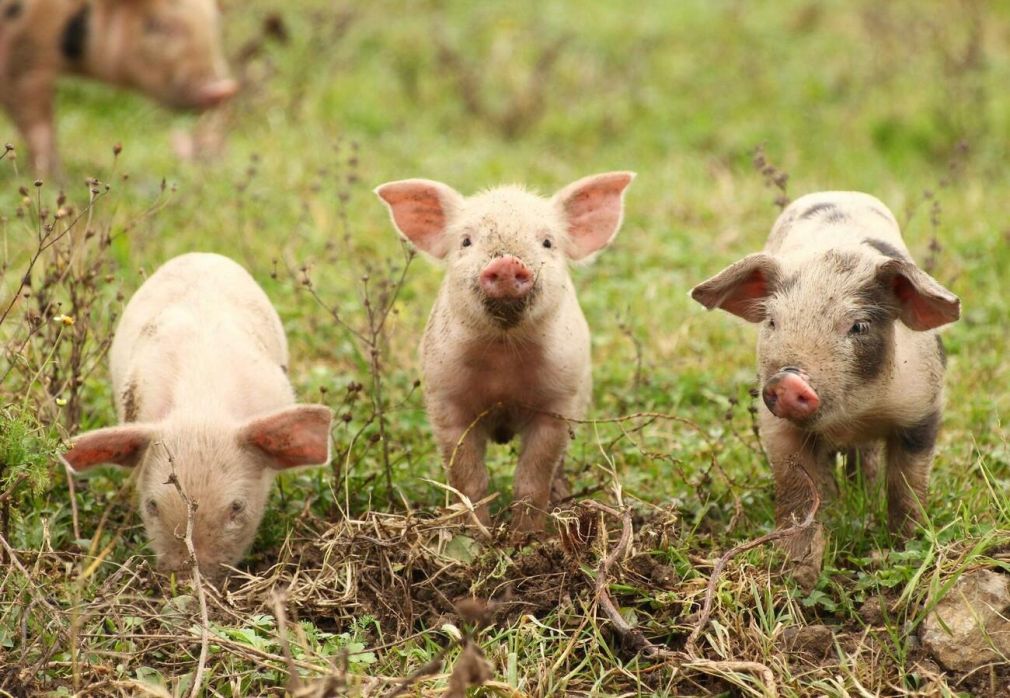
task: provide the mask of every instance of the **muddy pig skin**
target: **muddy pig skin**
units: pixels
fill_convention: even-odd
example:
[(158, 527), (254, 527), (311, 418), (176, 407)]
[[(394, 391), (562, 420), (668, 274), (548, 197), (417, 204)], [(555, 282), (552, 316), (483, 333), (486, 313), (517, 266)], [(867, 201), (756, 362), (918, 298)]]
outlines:
[(64, 458), (78, 473), (103, 463), (140, 468), (137, 481), (138, 507), (161, 568), (172, 571), (188, 566), (188, 554), (182, 537), (187, 527), (187, 507), (169, 480), (173, 467), (185, 493), (198, 503), (192, 536), (201, 570), (211, 576), (223, 574), (222, 565), (234, 565), (250, 546), (260, 523), (274, 476), (278, 471), (292, 467), (324, 464), (329, 462), (331, 411), (323, 405), (296, 405), (287, 375), (288, 357), (286, 340), (279, 318), (263, 291), (244, 269), (226, 257), (193, 252), (170, 260), (147, 280), (128, 303), (110, 349), (111, 376), (120, 425), (78, 435)]
[(206, 110), (228, 99), (237, 91), (237, 83), (229, 77), (220, 44), (217, 9), (213, 0), (0, 0), (0, 101), (27, 142), (33, 168), (40, 175), (53, 174), (58, 168), (53, 110), (56, 82), (60, 74), (76, 74), (137, 90), (171, 108)]
[[(857, 192), (824, 192), (803, 196), (785, 209), (775, 224), (763, 252), (750, 254), (692, 290), (692, 297), (707, 308), (721, 308), (759, 326), (757, 350), (761, 396), (759, 418), (761, 441), (773, 467), (776, 489), (776, 524), (782, 528), (804, 519), (811, 506), (812, 494), (803, 468), (825, 497), (834, 494), (833, 459), (841, 452), (851, 468), (859, 460), (872, 478), (882, 444), (886, 453), (885, 481), (890, 528), (907, 535), (921, 519), (943, 402), (944, 348), (936, 329), (960, 318), (959, 299), (913, 263), (893, 214), (877, 198)], [(785, 542), (798, 581), (808, 585), (817, 580), (824, 546), (824, 533), (819, 523)]]
[[(625, 171), (584, 177), (547, 199), (515, 186), (498, 187), (466, 198), (445, 184), (419, 178), (388, 183), (375, 190), (385, 203), (400, 234), (423, 252), (445, 263), (445, 276), (423, 336), (421, 350), (427, 412), (452, 485), (474, 503), (485, 497), (489, 486), (484, 452), (489, 438), (503, 444), (519, 434), (522, 441), (514, 482), (513, 531), (524, 532), (543, 528), (553, 478), (558, 474), (569, 439), (569, 425), (556, 415), (578, 419), (584, 417), (591, 395), (590, 335), (568, 271), (568, 262), (587, 259), (609, 244), (617, 232), (623, 216), (623, 194), (635, 175)], [(489, 522), (488, 506), (482, 504), (476, 511), (481, 522)]]

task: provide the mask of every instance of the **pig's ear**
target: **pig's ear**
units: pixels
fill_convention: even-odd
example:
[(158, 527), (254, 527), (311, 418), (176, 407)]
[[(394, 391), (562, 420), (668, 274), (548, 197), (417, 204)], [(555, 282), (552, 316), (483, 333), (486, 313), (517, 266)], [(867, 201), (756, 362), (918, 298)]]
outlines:
[(959, 298), (914, 264), (904, 260), (893, 259), (882, 264), (878, 270), (877, 276), (886, 284), (895, 295), (900, 306), (899, 317), (904, 324), (913, 330), (920, 331), (930, 330), (957, 320), (960, 316), (960, 302)]
[(63, 458), (75, 473), (81, 473), (94, 466), (108, 464), (124, 467), (134, 467), (139, 463), (147, 446), (155, 439), (155, 431), (152, 427), (140, 424), (130, 424), (100, 429), (85, 433), (74, 438), (70, 449), (64, 454)]
[(632, 172), (610, 172), (585, 177), (565, 187), (554, 195), (552, 200), (562, 213), (568, 234), (567, 256), (574, 260), (584, 259), (606, 247), (616, 234), (622, 222), (624, 193), (636, 175)]
[(765, 300), (774, 293), (781, 275), (781, 268), (777, 261), (769, 255), (764, 253), (752, 254), (733, 264), (706, 281), (692, 289), (691, 297), (709, 309), (720, 308), (751, 322), (761, 322), (765, 317)]
[(451, 187), (435, 181), (423, 179), (409, 179), (382, 184), (373, 191), (388, 207), (392, 220), (399, 233), (420, 250), (438, 259), (444, 258), (449, 248), (449, 242), (445, 233), (447, 226), (463, 205), (463, 197)]
[(296, 405), (252, 420), (241, 429), (239, 438), (241, 443), (258, 448), (272, 459), (272, 467), (278, 470), (301, 466), (324, 465), (330, 461), (330, 455), (332, 411), (324, 405)]

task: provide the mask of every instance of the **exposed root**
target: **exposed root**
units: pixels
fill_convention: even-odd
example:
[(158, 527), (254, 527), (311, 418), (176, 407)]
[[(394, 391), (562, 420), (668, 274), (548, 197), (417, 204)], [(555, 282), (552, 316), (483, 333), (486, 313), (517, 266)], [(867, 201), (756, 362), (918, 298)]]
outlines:
[(697, 642), (708, 623), (711, 616), (716, 589), (720, 576), (730, 560), (740, 554), (769, 542), (793, 536), (803, 532), (810, 528), (814, 523), (821, 501), (816, 485), (805, 469), (797, 464), (806, 479), (811, 491), (812, 503), (807, 515), (803, 521), (783, 529), (779, 529), (731, 548), (718, 559), (710, 576), (702, 609), (698, 620), (687, 641), (686, 647), (690, 656), (697, 656)]

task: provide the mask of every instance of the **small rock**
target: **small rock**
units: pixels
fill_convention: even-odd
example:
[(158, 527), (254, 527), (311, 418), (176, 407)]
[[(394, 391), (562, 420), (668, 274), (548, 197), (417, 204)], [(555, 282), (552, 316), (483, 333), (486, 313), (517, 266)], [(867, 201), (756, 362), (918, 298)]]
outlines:
[(977, 570), (964, 574), (929, 614), (924, 622), (921, 637), (924, 647), (947, 669), (958, 671), (969, 671), (988, 663), (1002, 661), (1010, 654), (1010, 620), (1007, 620), (1010, 607), (1010, 577), (991, 570)]
[(834, 634), (829, 626), (823, 625), (807, 625), (787, 628), (783, 631), (778, 643), (781, 648), (790, 653), (805, 655), (809, 658), (817, 661), (826, 660), (835, 647)]
[(867, 598), (858, 610), (858, 614), (864, 623), (869, 626), (880, 626), (884, 625), (885, 614), (888, 609), (888, 604), (886, 598), (879, 596)]

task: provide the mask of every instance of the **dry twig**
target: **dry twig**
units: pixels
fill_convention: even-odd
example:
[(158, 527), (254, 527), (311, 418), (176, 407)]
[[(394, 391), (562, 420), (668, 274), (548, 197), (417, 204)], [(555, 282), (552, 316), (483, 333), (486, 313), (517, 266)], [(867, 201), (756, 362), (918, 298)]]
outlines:
[(187, 507), (187, 523), (184, 541), (189, 554), (193, 585), (199, 601), (201, 628), (201, 648), (196, 671), (190, 696), (194, 698), (199, 695), (203, 679), (209, 648), (209, 624), (205, 594), (193, 539), (193, 529), (198, 502), (190, 498), (183, 489), (175, 471), (175, 461), (169, 449), (162, 443), (167, 455), (172, 471), (168, 479), (164, 484), (170, 484), (174, 486)]
[(720, 576), (728, 562), (740, 554), (769, 542), (797, 535), (809, 529), (813, 524), (821, 502), (816, 486), (806, 469), (797, 463), (795, 467), (799, 468), (806, 479), (812, 495), (812, 504), (804, 520), (784, 529), (779, 529), (731, 548), (718, 559), (710, 576), (700, 616), (686, 643), (688, 653), (697, 656), (697, 642), (711, 616), (716, 588)]

